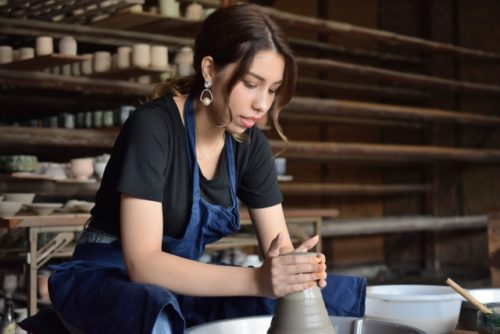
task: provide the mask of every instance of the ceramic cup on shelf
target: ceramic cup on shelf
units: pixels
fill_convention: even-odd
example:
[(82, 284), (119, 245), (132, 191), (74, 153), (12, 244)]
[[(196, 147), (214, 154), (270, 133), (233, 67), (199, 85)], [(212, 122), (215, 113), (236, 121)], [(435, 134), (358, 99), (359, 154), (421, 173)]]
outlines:
[(3, 45), (1, 46), (0, 47), (0, 64), (4, 64), (9, 63), (13, 61), (13, 50), (11, 46)]
[(18, 49), (18, 55), (17, 60), (24, 60), (34, 58), (35, 53), (34, 48), (30, 47), (23, 47)]
[(131, 60), (133, 66), (144, 67), (149, 67), (151, 63), (151, 48), (149, 44), (139, 43), (133, 45), (132, 52)]
[(190, 47), (182, 47), (176, 55), (174, 61), (176, 65), (177, 69), (177, 75), (180, 76), (187, 76), (191, 75), (194, 71), (193, 66), (193, 49)]
[(36, 55), (39, 56), (51, 55), (53, 52), (53, 38), (50, 36), (39, 36), (36, 40), (36, 45), (35, 50), (36, 48)]
[(111, 53), (106, 51), (98, 51), (94, 53), (93, 64), (93, 69), (95, 73), (100, 73), (109, 71), (111, 68), (111, 63), (112, 59), (111, 57)]
[(74, 76), (80, 76), (81, 74), (81, 66), (79, 62), (74, 62), (76, 63), (71, 64), (71, 74)]
[(70, 171), (73, 176), (78, 180), (87, 180), (94, 172), (93, 164), (94, 160), (93, 158), (75, 158), (77, 159), (72, 159), (70, 162)]
[(77, 43), (75, 39), (71, 36), (64, 36), (59, 42), (59, 53), (65, 55), (72, 56), (76, 56), (77, 54)]
[(155, 45), (151, 46), (151, 67), (156, 68), (162, 69), (166, 69), (168, 66), (168, 49), (166, 46), (158, 45)]
[(180, 15), (180, 3), (175, 0), (159, 0), (158, 2), (158, 6), (159, 14), (163, 16), (174, 17), (179, 17)]
[(117, 68), (126, 68), (130, 67), (130, 63), (132, 50), (132, 47), (128, 46), (122, 46), (117, 48)]
[(83, 75), (91, 75), (93, 72), (93, 61), (94, 55), (92, 54), (85, 54), (82, 56), (90, 56), (91, 58), (91, 59), (83, 61), (80, 63), (79, 63), (81, 68), (80, 68), (82, 76)]
[(185, 17), (189, 19), (196, 20), (198, 21), (203, 20), (204, 16), (204, 10), (202, 5), (196, 2), (194, 2), (187, 6), (185, 14)]
[(275, 165), (277, 174), (280, 175), (285, 175), (286, 173), (286, 158), (282, 157), (275, 157), (274, 160)]

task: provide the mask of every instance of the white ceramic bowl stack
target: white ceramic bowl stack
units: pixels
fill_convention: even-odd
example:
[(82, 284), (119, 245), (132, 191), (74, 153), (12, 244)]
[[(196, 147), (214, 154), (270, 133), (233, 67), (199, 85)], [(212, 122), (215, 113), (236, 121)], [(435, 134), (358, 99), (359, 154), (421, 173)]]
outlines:
[(32, 203), (34, 199), (36, 194), (34, 193), (3, 193), (2, 196), (4, 197), (4, 201), (18, 202), (24, 204), (24, 205)]
[(60, 208), (64, 205), (61, 203), (31, 203), (33, 204), (28, 204), (26, 205), (30, 210), (38, 215), (48, 215), (52, 214), (55, 210)]
[(377, 319), (410, 326), (424, 330), (427, 334), (448, 334), (455, 328), (458, 320), (462, 298), (453, 290), (447, 286), (425, 285), (382, 285), (367, 287), (366, 310), (365, 317), (373, 319)]
[(9, 201), (0, 201), (0, 217), (7, 217), (16, 215), (21, 209), (23, 205), (23, 204), (19, 202)]

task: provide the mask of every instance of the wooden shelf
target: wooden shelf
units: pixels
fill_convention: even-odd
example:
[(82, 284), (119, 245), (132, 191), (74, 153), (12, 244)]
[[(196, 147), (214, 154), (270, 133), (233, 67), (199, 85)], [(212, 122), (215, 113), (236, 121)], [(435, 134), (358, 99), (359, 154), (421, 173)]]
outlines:
[(83, 129), (44, 128), (14, 127), (0, 127), (0, 147), (8, 147), (14, 146), (21, 147), (31, 147), (36, 148), (37, 146), (46, 147), (63, 147), (86, 148), (93, 148), (110, 149), (114, 143), (119, 130), (115, 128)]
[(189, 36), (194, 36), (202, 21), (197, 21), (181, 17), (168, 17), (157, 14), (144, 12), (138, 13), (125, 12), (123, 13), (118, 13), (102, 20), (92, 23), (93, 27), (123, 30), (128, 30), (142, 32), (147, 32), (159, 34), (171, 34)]
[(280, 152), (283, 157), (305, 160), (324, 161), (355, 161), (362, 162), (413, 163), (431, 163), (448, 161), (461, 162), (500, 162), (500, 150), (488, 149), (461, 148), (430, 146), (406, 145), (376, 144), (322, 142), (290, 141), (288, 143), (276, 140), (271, 140), (270, 143), (272, 148), (275, 153)]
[(113, 69), (109, 71), (98, 73), (94, 73), (88, 76), (89, 78), (110, 79), (126, 80), (126, 79), (139, 77), (145, 75), (159, 75), (165, 73), (170, 73), (171, 77), (173, 74), (174, 68), (169, 66), (170, 67), (164, 68), (140, 67), (133, 67), (118, 69)]
[(479, 215), (475, 216), (460, 216), (438, 217), (421, 216), (409, 217), (387, 217), (359, 219), (346, 219), (324, 220), (322, 227), (322, 235), (326, 237), (339, 237), (380, 234), (425, 231), (434, 231), (466, 229), (486, 228), (489, 217), (485, 215)]
[(302, 195), (340, 196), (388, 196), (412, 194), (423, 194), (430, 193), (432, 189), (431, 185), (415, 184), (400, 184), (396, 185), (384, 184), (377, 185), (371, 184), (346, 184), (312, 183), (285, 183), (280, 185), (281, 190), (285, 196)]
[(4, 69), (0, 69), (0, 84), (3, 84), (16, 87), (40, 89), (46, 89), (65, 92), (64, 91), (78, 92), (86, 94), (93, 94), (119, 96), (127, 96), (144, 97), (152, 92), (154, 85), (142, 84), (124, 81), (108, 80), (93, 78), (58, 75), (40, 72), (32, 72)]
[(84, 61), (92, 59), (92, 56), (86, 56), (80, 55), (72, 56), (60, 54), (53, 54), (49, 55), (43, 56), (38, 56), (30, 59), (22, 60), (0, 65), (0, 69), (4, 69), (20, 71), (40, 71), (45, 69)]
[[(415, 163), (430, 163), (447, 161), (464, 162), (500, 162), (500, 150), (488, 149), (461, 148), (430, 146), (406, 145), (374, 144), (323, 142), (314, 142), (296, 141), (284, 142), (272, 139), (270, 143), (274, 153), (283, 151), (282, 156), (295, 159), (321, 161), (349, 161)], [(119, 130), (114, 128), (90, 129), (64, 129), (42, 128), (0, 127), (0, 148), (23, 147), (36, 152), (37, 147), (66, 147), (111, 149)]]
[[(500, 117), (462, 111), (456, 111), (433, 108), (424, 108), (385, 104), (322, 98), (302, 97), (294, 97), (284, 110), (284, 115), (292, 114), (298, 116), (308, 117), (315, 116), (325, 117), (332, 116), (341, 116), (364, 119), (368, 118), (372, 120), (383, 119), (427, 123), (444, 123), (482, 126), (487, 127), (500, 127)], [(300, 120), (300, 117), (296, 117), (295, 120)]]
[(89, 219), (90, 215), (85, 213), (79, 214), (58, 214), (57, 213), (50, 215), (20, 215), (14, 216), (0, 217), (0, 226), (9, 228), (10, 229), (14, 228), (37, 227), (41, 226), (46, 227), (56, 227), (61, 225), (68, 226), (68, 225), (75, 226), (82, 226)]

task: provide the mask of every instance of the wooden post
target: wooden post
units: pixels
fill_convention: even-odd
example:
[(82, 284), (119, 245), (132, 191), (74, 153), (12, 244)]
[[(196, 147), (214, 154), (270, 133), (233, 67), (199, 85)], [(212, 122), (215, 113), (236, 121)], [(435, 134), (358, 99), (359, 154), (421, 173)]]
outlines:
[(488, 246), (490, 262), (491, 282), (492, 287), (500, 287), (500, 213), (496, 213), (489, 216), (488, 223)]

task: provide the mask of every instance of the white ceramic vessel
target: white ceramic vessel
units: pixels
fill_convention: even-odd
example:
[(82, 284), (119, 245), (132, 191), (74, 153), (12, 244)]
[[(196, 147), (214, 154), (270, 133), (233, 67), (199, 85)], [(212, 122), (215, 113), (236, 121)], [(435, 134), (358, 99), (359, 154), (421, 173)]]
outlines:
[(168, 49), (166, 46), (158, 45), (154, 45), (152, 46), (151, 47), (151, 67), (161, 69), (166, 69), (168, 66)]
[(95, 73), (100, 73), (109, 71), (111, 68), (111, 53), (106, 51), (98, 51), (94, 53), (93, 62), (93, 69)]
[(73, 56), (77, 55), (77, 43), (75, 39), (71, 36), (64, 36), (59, 42), (59, 53), (66, 55)]
[(120, 68), (126, 68), (130, 67), (131, 55), (132, 51), (132, 47), (128, 46), (122, 46), (117, 48), (117, 67)]
[(39, 36), (36, 40), (36, 48), (35, 46), (37, 56), (42, 56), (49, 55), (53, 53), (53, 38), (50, 36)]
[(149, 44), (139, 43), (134, 45), (132, 49), (132, 64), (133, 66), (144, 67), (149, 67), (151, 63), (151, 48)]
[(0, 45), (0, 64), (4, 64), (12, 62), (14, 58), (13, 48), (10, 46), (6, 45), (2, 45), (1, 47)]

